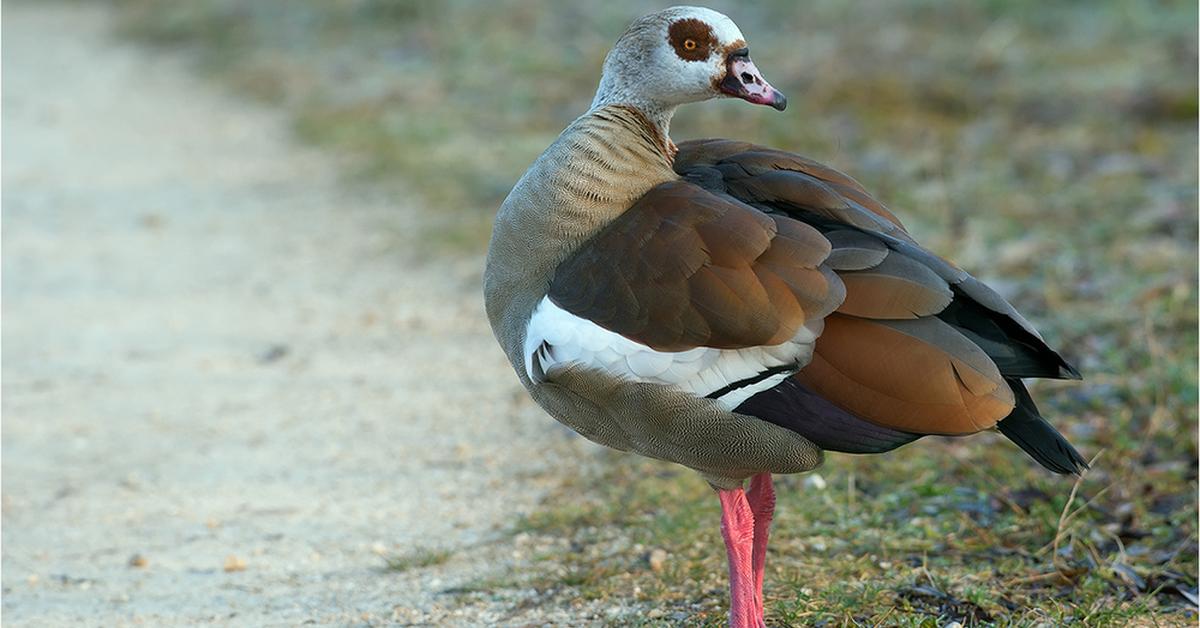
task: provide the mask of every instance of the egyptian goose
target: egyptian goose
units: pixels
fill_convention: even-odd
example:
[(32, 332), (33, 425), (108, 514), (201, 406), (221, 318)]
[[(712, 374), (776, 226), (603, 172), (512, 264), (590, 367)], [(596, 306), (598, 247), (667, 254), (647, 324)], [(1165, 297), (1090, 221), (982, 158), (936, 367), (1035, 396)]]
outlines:
[(784, 110), (787, 100), (762, 77), (737, 26), (727, 16), (705, 8), (675, 7), (636, 20), (608, 53), (592, 107), (567, 127), (516, 184), (496, 216), (484, 280), (486, 308), (495, 335), (529, 394), (554, 417), (596, 443), (684, 465), (699, 472), (718, 492), (730, 572), (731, 626), (763, 626), (762, 577), (774, 499), (771, 474), (810, 471), (822, 462), (823, 450), (879, 454), (927, 435), (963, 435), (996, 428), (1051, 472), (1075, 474), (1087, 466), (1080, 454), (1040, 416), (1020, 377), (1076, 378), (1080, 377), (1001, 296), (953, 264), (919, 246), (896, 217), (850, 177), (792, 153), (736, 141), (712, 139), (673, 144), (667, 131), (678, 105), (729, 96)]

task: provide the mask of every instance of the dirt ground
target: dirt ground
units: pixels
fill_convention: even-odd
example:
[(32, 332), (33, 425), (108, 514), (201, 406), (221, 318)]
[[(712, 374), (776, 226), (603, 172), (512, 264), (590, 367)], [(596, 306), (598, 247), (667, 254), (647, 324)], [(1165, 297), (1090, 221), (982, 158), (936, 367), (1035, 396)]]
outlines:
[[(424, 212), (413, 199), (359, 189), (339, 181), (337, 160), (293, 143), (281, 115), (224, 94), (189, 71), (187, 62), (114, 40), (108, 17), (96, 6), (5, 3), (3, 28), (3, 619), (7, 625), (242, 624), (358, 623), (481, 624), (504, 620), (508, 603), (456, 605), (444, 590), (520, 567), (521, 550), (504, 530), (536, 504), (565, 454), (580, 446), (527, 401), (490, 335), (480, 304), (480, 259), (420, 259), (413, 250)], [(434, 556), (432, 566), (385, 570), (388, 557)]]

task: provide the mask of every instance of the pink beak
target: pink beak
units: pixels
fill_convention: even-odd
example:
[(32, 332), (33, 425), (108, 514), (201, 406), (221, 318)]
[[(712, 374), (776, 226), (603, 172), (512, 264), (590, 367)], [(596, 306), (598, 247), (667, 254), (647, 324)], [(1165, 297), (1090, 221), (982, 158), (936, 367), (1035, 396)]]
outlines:
[(787, 99), (783, 94), (771, 86), (763, 77), (750, 58), (748, 48), (731, 52), (726, 61), (727, 69), (726, 75), (719, 85), (720, 91), (730, 96), (740, 98), (754, 104), (768, 105), (780, 111), (786, 109)]

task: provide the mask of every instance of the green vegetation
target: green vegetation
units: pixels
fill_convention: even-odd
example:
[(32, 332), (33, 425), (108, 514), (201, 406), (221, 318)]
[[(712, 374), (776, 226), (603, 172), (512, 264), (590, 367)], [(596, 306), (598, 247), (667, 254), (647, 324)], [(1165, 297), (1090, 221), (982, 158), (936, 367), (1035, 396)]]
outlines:
[(384, 566), (386, 571), (397, 572), (403, 572), (415, 569), (439, 565), (445, 563), (454, 555), (450, 552), (445, 550), (418, 549), (410, 553), (384, 556)]
[[(923, 243), (971, 270), (1009, 296), (1086, 375), (1083, 384), (1043, 382), (1034, 389), (1044, 411), (1087, 456), (1103, 452), (1069, 504), (1073, 481), (1045, 473), (1002, 438), (927, 439), (882, 457), (831, 456), (820, 473), (829, 487), (805, 486), (805, 477), (783, 478), (768, 577), (768, 617), (773, 625), (938, 625), (952, 619), (967, 625), (1194, 625), (1197, 571), (1197, 160), (1196, 7), (1194, 2), (960, 2), (856, 3), (778, 0), (761, 3), (713, 3), (739, 21), (766, 76), (792, 98), (786, 114), (728, 101), (685, 107), (672, 128), (676, 139), (716, 135), (747, 139), (804, 153), (853, 174), (899, 214)], [(323, 0), (196, 0), (186, 3), (120, 0), (126, 32), (150, 43), (193, 48), (203, 67), (244, 92), (289, 108), (303, 137), (358, 158), (356, 173), (416, 194), (435, 217), (430, 253), (481, 255), (493, 211), (527, 165), (590, 100), (604, 53), (629, 20), (660, 5), (630, 0), (604, 3)], [(716, 501), (698, 477), (668, 465), (610, 453), (597, 471), (569, 477), (541, 511), (516, 526), (542, 546), (533, 575), (474, 589), (533, 586), (537, 604), (569, 606), (599, 599), (629, 608), (628, 623), (724, 622), (724, 565)], [(667, 552), (657, 571), (646, 558), (654, 547)]]
[[(975, 443), (944, 441), (909, 447), (887, 457), (857, 458), (835, 455), (818, 474), (831, 480), (821, 489), (799, 476), (778, 479), (778, 515), (774, 528), (765, 595), (771, 625), (937, 625), (954, 619), (966, 625), (1063, 625), (1073, 620), (1088, 625), (1127, 625), (1136, 618), (1154, 616), (1161, 625), (1195, 623), (1188, 604), (1174, 587), (1195, 581), (1195, 541), (1188, 480), (1176, 479), (1149, 502), (1115, 502), (1107, 496), (1118, 488), (1109, 478), (1091, 477), (1081, 482), (1077, 499), (1068, 507), (1071, 484), (1017, 464), (1001, 439), (988, 436)], [(548, 503), (557, 505), (523, 520), (522, 531), (570, 541), (544, 559), (566, 567), (532, 582), (551, 604), (635, 594), (648, 609), (665, 608), (714, 626), (724, 625), (724, 552), (716, 523), (720, 513), (708, 488), (688, 471), (615, 455), (606, 475), (575, 479)], [(665, 550), (667, 558), (658, 572), (646, 560), (652, 547)], [(1096, 476), (1102, 476), (1107, 454), (1098, 461)]]

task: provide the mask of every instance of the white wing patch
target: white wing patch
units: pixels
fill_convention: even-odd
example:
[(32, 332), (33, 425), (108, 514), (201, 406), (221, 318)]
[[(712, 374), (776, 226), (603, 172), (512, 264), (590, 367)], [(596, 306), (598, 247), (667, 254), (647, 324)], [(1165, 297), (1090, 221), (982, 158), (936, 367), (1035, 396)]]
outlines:
[[(552, 379), (555, 371), (569, 365), (579, 365), (600, 370), (625, 380), (674, 386), (703, 398), (736, 383), (760, 377), (774, 369), (794, 365), (797, 370), (810, 361), (815, 340), (820, 331), (821, 321), (816, 321), (817, 329), (802, 328), (795, 338), (778, 345), (731, 349), (701, 347), (679, 352), (663, 352), (636, 342), (559, 308), (546, 296), (535, 309), (527, 328), (524, 347), (525, 369), (531, 381), (541, 383)], [(775, 386), (794, 370), (788, 369), (723, 393), (717, 399), (731, 410), (754, 394)]]

